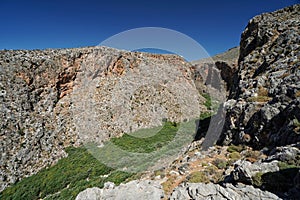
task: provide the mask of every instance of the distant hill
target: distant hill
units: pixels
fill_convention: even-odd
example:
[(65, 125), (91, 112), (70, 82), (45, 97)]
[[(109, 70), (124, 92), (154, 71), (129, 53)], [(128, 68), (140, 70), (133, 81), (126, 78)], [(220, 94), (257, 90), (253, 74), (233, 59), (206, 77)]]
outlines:
[(228, 63), (236, 63), (238, 59), (239, 55), (239, 46), (231, 48), (225, 52), (218, 54), (209, 58), (200, 59), (200, 60), (193, 61), (191, 62), (195, 64), (197, 63), (201, 63), (209, 61), (211, 59), (212, 59), (216, 62), (217, 61), (224, 61)]

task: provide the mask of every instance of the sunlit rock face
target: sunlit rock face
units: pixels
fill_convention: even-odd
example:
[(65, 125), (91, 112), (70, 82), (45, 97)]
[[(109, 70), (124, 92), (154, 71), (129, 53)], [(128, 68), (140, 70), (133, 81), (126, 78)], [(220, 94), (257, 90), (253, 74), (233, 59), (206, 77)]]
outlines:
[(9, 184), (14, 183), (21, 178), (35, 173), (45, 166), (50, 165), (66, 155), (64, 148), (71, 145), (77, 145), (91, 141), (100, 143), (112, 137), (121, 135), (136, 130), (161, 125), (163, 119), (179, 122), (198, 117), (202, 111), (207, 111), (203, 105), (204, 99), (199, 93), (194, 83), (190, 64), (184, 61), (181, 57), (173, 55), (159, 55), (143, 53), (122, 51), (105, 47), (87, 47), (89, 48), (36, 50), (0, 50), (0, 128), (0, 149), (1, 153), (0, 162), (0, 192)]

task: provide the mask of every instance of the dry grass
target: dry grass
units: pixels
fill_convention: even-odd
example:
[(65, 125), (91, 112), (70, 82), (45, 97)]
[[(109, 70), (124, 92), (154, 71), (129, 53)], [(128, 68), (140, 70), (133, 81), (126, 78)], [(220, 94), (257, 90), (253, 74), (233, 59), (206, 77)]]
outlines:
[(250, 102), (258, 102), (265, 103), (271, 100), (273, 98), (266, 96), (257, 96), (255, 97), (249, 97), (248, 100)]
[(268, 94), (268, 90), (267, 89), (263, 87), (259, 87), (258, 90), (258, 96), (266, 96), (267, 98)]
[(300, 97), (300, 90), (299, 90), (295, 93), (295, 97)]

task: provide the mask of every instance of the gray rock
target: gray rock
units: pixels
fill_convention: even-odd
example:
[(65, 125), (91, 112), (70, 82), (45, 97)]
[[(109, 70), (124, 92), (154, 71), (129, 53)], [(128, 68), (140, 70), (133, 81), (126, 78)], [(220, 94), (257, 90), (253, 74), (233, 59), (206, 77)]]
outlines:
[[(86, 199), (93, 200), (125, 200), (148, 199), (159, 200), (163, 198), (164, 196), (164, 191), (162, 190), (162, 186), (157, 182), (145, 180), (143, 181), (133, 181), (114, 187), (107, 187), (102, 189), (96, 188), (89, 188), (79, 193), (77, 197), (76, 196), (76, 200), (88, 200)], [(111, 183), (108, 184), (111, 185)]]
[(248, 161), (240, 160), (238, 160), (235, 164), (235, 168), (231, 173), (232, 178), (237, 182), (240, 182), (248, 184), (252, 184), (252, 178), (256, 173), (261, 172), (261, 173), (274, 172), (279, 171), (278, 162), (279, 161), (265, 162), (258, 162), (252, 163)]
[(94, 188), (88, 188), (85, 190), (81, 192), (77, 195), (76, 200), (101, 200), (101, 196), (102, 190), (96, 187), (92, 187)]
[(205, 200), (209, 199), (212, 200), (237, 200), (241, 199), (250, 200), (256, 199), (260, 200), (264, 200), (268, 199), (277, 200), (282, 199), (275, 195), (267, 191), (263, 191), (252, 186), (246, 185), (241, 184), (237, 186), (230, 184), (226, 184), (223, 186), (217, 184), (209, 183), (208, 184), (202, 183), (185, 183), (187, 184), (182, 184), (175, 188), (171, 195), (169, 199), (172, 200), (186, 200), (190, 199)]
[[(229, 95), (229, 99), (246, 102), (242, 107), (237, 104), (229, 106), (226, 117), (225, 124), (219, 143), (224, 144), (237, 143), (235, 144), (248, 143), (257, 148), (280, 146), (284, 146), (290, 144), (294, 144), (300, 141), (300, 128), (299, 123), (291, 123), (300, 120), (300, 76), (297, 75), (300, 73), (300, 62), (296, 55), (300, 55), (300, 47), (299, 43), (300, 33), (300, 5), (298, 4), (273, 12), (259, 15), (250, 20), (241, 37), (238, 69), (233, 77), (233, 85)], [(241, 140), (240, 135), (240, 131), (237, 127), (245, 127), (245, 133), (251, 137), (250, 141)]]

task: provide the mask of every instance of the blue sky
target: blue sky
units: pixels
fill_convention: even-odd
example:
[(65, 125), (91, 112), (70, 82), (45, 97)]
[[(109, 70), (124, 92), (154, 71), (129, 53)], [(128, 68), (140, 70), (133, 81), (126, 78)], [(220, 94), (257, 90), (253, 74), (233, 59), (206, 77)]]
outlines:
[(185, 34), (192, 38), (202, 45), (207, 51), (211, 55), (222, 52), (232, 47), (239, 45), (240, 36), (248, 22), (253, 16), (265, 12), (273, 11), (292, 4), (300, 3), (300, 0), (197, 0), (174, 1), (152, 0), (141, 0), (137, 1), (131, 0), (109, 0), (104, 1), (98, 0), (65, 1), (53, 0), (45, 1), (41, 0), (37, 1), (33, 1), (0, 0), (0, 16), (1, 20), (0, 37), (0, 49), (30, 49), (63, 48), (89, 46), (93, 46), (97, 45), (109, 37), (126, 30), (141, 27), (161, 27), (175, 30)]

